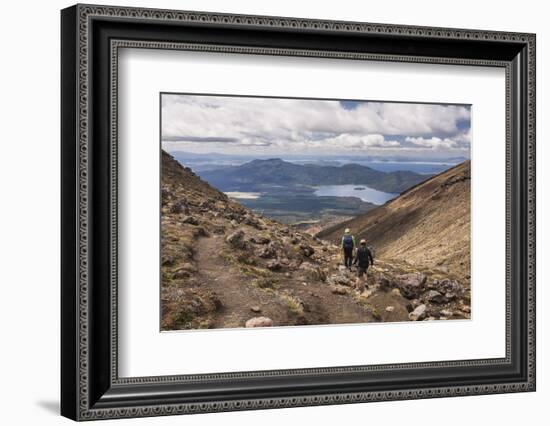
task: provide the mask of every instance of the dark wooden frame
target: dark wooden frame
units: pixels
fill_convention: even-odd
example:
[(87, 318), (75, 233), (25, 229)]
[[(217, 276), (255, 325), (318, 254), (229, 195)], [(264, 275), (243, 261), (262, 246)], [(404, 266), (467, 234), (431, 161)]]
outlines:
[[(525, 391), (535, 391), (535, 35), (531, 34), (252, 16), (81, 5), (63, 9), (61, 16), (62, 40), (62, 118), (62, 170), (61, 397), (61, 414), (76, 420), (283, 407)], [(119, 378), (117, 371), (116, 203), (117, 189), (116, 158), (117, 52), (120, 47), (208, 50), (271, 55), (293, 55), (349, 59), (493, 66), (506, 68), (507, 138), (507, 260), (507, 348), (506, 358), (374, 366), (329, 366), (319, 369), (283, 370), (187, 376)]]

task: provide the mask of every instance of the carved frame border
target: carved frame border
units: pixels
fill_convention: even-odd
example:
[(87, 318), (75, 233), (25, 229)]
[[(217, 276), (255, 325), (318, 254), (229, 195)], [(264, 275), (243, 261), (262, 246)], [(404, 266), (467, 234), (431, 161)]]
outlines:
[[(78, 269), (77, 285), (78, 351), (77, 377), (78, 401), (77, 416), (78, 420), (167, 415), (176, 414), (348, 403), (528, 391), (535, 390), (535, 40), (534, 34), (380, 24), (225, 14), (105, 6), (77, 5), (78, 43), (77, 79), (78, 99), (77, 123), (78, 145), (77, 149), (78, 203), (77, 233)], [(527, 45), (528, 68), (527, 81), (528, 104), (527, 131), (528, 172), (527, 193), (529, 242), (527, 249), (528, 336), (527, 351), (528, 380), (524, 382), (474, 386), (458, 386), (376, 392), (342, 393), (296, 397), (267, 398), (184, 404), (167, 404), (129, 408), (90, 408), (88, 383), (89, 371), (88, 263), (89, 201), (88, 121), (89, 107), (89, 35), (90, 21), (95, 17), (113, 17), (153, 21), (196, 22), (271, 28), (298, 28), (307, 30), (411, 35), (416, 37), (477, 40), (496, 40), (523, 43)], [(509, 224), (511, 154), (509, 144), (511, 130), (508, 125), (510, 110), (510, 69), (506, 62), (476, 60), (383, 55), (286, 49), (258, 48), (151, 42), (133, 40), (113, 40), (111, 44), (111, 60), (112, 122), (116, 124), (117, 110), (117, 89), (118, 49), (122, 47), (211, 51), (255, 54), (313, 56), (332, 58), (495, 66), (506, 67), (507, 168), (507, 269), (506, 362), (510, 355), (510, 313), (508, 307), (510, 296), (509, 282), (510, 272), (508, 259), (510, 251)], [(503, 360), (474, 360), (438, 363), (402, 364), (376, 366), (291, 370), (192, 376), (173, 376), (121, 379), (117, 375), (117, 350), (112, 350), (111, 379), (114, 383), (166, 383), (185, 380), (209, 380), (221, 378), (237, 378), (249, 375), (301, 375), (313, 372), (328, 373), (350, 369), (354, 371), (408, 368), (416, 366), (443, 366), (492, 364)], [(111, 304), (111, 332), (113, 349), (117, 343), (116, 308), (117, 304), (116, 283), (116, 227), (116, 207), (112, 209), (111, 272), (113, 290)], [(113, 166), (111, 170), (112, 194), (112, 205), (116, 206), (117, 195), (116, 178), (116, 148), (117, 130), (115, 124), (111, 128)]]

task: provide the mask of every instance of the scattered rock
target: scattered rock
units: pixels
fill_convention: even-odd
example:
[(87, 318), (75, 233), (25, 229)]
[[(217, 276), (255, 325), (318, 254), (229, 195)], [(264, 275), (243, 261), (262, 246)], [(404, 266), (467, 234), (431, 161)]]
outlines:
[(381, 276), (377, 279), (377, 283), (382, 291), (387, 292), (389, 291), (391, 287), (391, 283), (388, 278), (385, 277), (385, 276)]
[(199, 222), (195, 217), (191, 216), (186, 216), (182, 219), (182, 223), (188, 224), (195, 225), (195, 226), (199, 224)]
[(175, 261), (174, 257), (173, 256), (165, 255), (163, 256), (162, 257), (162, 266), (173, 266)]
[(399, 289), (400, 288), (395, 288), (391, 290), (391, 294), (392, 293), (396, 295), (401, 295), (401, 293)]
[(460, 305), (459, 308), (462, 312), (469, 313), (471, 312), (471, 310), (470, 306), (466, 305)]
[(393, 306), (388, 306), (384, 309), (388, 312), (393, 312), (395, 309), (395, 307)]
[(285, 257), (281, 257), (280, 259), (279, 257), (280, 264), (284, 266), (288, 266), (290, 263), (289, 259)]
[(208, 233), (204, 227), (200, 226), (196, 226), (194, 230), (194, 235), (197, 237), (203, 237), (208, 236)]
[(447, 309), (444, 309), (440, 311), (440, 314), (446, 317), (448, 317), (453, 316), (453, 312)]
[(336, 285), (352, 286), (353, 285), (351, 273), (346, 269), (342, 270), (340, 270), (340, 272), (336, 274), (334, 274), (327, 278), (327, 281), (329, 284)]
[(450, 300), (454, 299), (457, 297), (464, 295), (465, 289), (456, 280), (445, 279), (441, 280), (435, 280), (428, 285), (427, 287), (431, 289), (436, 290), (445, 295), (446, 298)]
[(245, 326), (246, 328), (265, 327), (269, 327), (273, 326), (273, 322), (270, 318), (261, 316), (263, 317), (256, 317), (252, 318), (247, 321), (246, 320)]
[(167, 201), (171, 198), (171, 194), (169, 190), (165, 188), (162, 188), (161, 193), (161, 199), (162, 205), (168, 204), (167, 203)]
[(243, 249), (246, 247), (246, 243), (244, 240), (245, 232), (241, 229), (238, 230), (230, 234), (226, 237), (226, 242), (232, 246), (239, 249)]
[(216, 225), (212, 225), (211, 230), (214, 234), (221, 235), (225, 233), (225, 227), (222, 225), (218, 225), (214, 224)]
[(276, 283), (271, 279), (267, 277), (260, 277), (253, 280), (253, 283), (256, 287), (264, 289), (269, 288), (274, 288)]
[(373, 288), (371, 289), (367, 289), (362, 292), (361, 295), (362, 298), (366, 299), (368, 298), (375, 293), (375, 289)]
[(309, 262), (304, 262), (300, 265), (299, 269), (304, 271), (304, 275), (308, 278), (314, 280), (318, 280), (323, 281), (327, 278), (323, 270), (318, 266)]
[(178, 201), (173, 204), (172, 205), (170, 209), (170, 213), (177, 214), (183, 213), (187, 215), (189, 214), (189, 207), (188, 207), (186, 202), (182, 200)]
[(178, 269), (178, 270), (174, 272), (172, 276), (174, 280), (175, 279), (181, 279), (186, 278), (190, 276), (190, 272), (188, 270), (182, 269)]
[(258, 220), (258, 219), (251, 215), (246, 215), (243, 220), (242, 223), (255, 228), (260, 228), (260, 224)]
[(412, 321), (417, 321), (422, 319), (425, 317), (426, 311), (427, 308), (425, 304), (420, 304), (422, 305), (417, 306), (413, 311), (409, 313), (409, 319)]
[(271, 239), (267, 237), (261, 235), (257, 235), (250, 238), (249, 241), (255, 244), (264, 245), (269, 244), (271, 241)]
[(190, 263), (184, 263), (180, 268), (180, 270), (185, 270), (189, 272), (197, 272), (197, 267), (194, 265)]
[(266, 266), (269, 270), (276, 271), (281, 270), (282, 268), (282, 264), (276, 259), (274, 259), (267, 262)]
[(277, 253), (272, 243), (262, 247), (258, 250), (257, 255), (262, 258), (273, 258), (277, 256)]
[(313, 255), (315, 251), (310, 245), (306, 244), (300, 244), (300, 248), (305, 257), (309, 257)]
[(425, 302), (435, 303), (440, 304), (445, 303), (449, 300), (443, 295), (435, 290), (429, 290), (429, 291), (425, 293), (422, 297)]
[(347, 294), (347, 289), (345, 286), (339, 285), (331, 285), (331, 292), (334, 294), (343, 295)]

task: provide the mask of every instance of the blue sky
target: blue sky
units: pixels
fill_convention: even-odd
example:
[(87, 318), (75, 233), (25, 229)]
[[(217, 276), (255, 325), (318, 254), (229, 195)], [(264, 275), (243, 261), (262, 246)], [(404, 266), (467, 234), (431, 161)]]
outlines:
[(380, 157), (404, 157), (427, 160), (458, 156), (469, 158), (471, 138), (471, 106), (465, 105), (404, 103), (372, 101), (335, 101), (306, 99), (242, 97), (162, 94), (162, 147), (169, 152), (181, 151), (199, 153), (211, 152), (240, 155), (314, 155), (323, 156), (346, 155), (366, 155)]

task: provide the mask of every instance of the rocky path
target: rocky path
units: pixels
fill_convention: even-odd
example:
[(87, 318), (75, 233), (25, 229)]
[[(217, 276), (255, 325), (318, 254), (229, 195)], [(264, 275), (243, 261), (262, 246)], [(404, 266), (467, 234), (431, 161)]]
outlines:
[(222, 307), (216, 314), (212, 328), (230, 328), (243, 327), (247, 320), (255, 317), (262, 316), (270, 318), (274, 325), (336, 324), (371, 322), (377, 320), (357, 293), (339, 295), (333, 293), (329, 285), (317, 282), (308, 282), (302, 277), (282, 277), (276, 289), (260, 289), (251, 284), (251, 278), (241, 273), (234, 265), (228, 264), (221, 254), (224, 241), (223, 235), (212, 235), (214, 236), (200, 238), (197, 243), (195, 260), (198, 271), (198, 281), (203, 289), (213, 291), (222, 303)]
[(269, 295), (262, 291), (246, 284), (241, 275), (232, 265), (228, 265), (221, 255), (221, 248), (223, 244), (223, 236), (213, 236), (199, 239), (195, 258), (201, 284), (202, 287), (213, 291), (222, 303), (222, 307), (216, 315), (212, 328), (231, 328), (242, 327), (247, 320), (254, 315), (251, 307), (259, 307), (261, 312), (265, 306), (270, 306), (270, 311), (275, 311), (277, 307), (272, 305)]

